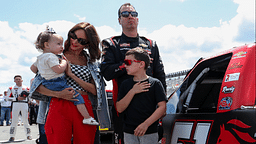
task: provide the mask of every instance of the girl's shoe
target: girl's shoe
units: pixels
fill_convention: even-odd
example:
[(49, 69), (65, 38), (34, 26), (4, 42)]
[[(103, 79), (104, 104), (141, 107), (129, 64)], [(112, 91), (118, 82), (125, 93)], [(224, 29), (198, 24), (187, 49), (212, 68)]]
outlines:
[(90, 117), (91, 118), (83, 119), (83, 124), (94, 125), (99, 125), (99, 124), (94, 118)]

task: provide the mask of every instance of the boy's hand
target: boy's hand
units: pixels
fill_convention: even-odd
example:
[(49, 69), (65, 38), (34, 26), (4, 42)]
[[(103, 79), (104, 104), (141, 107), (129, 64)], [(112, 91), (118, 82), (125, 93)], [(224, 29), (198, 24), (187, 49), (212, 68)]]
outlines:
[(151, 85), (147, 82), (139, 82), (135, 84), (132, 89), (135, 93), (136, 94), (143, 92), (149, 91), (149, 89), (148, 89), (150, 86)]
[(148, 127), (145, 123), (141, 123), (134, 131), (134, 135), (137, 136), (143, 136), (146, 132), (148, 128)]

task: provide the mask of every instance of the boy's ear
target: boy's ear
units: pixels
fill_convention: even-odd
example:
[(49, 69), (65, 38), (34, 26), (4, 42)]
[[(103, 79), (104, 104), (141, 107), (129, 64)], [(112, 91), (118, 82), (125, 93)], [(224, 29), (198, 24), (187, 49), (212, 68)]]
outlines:
[(144, 68), (145, 66), (145, 62), (143, 61), (141, 61), (140, 66), (140, 68)]

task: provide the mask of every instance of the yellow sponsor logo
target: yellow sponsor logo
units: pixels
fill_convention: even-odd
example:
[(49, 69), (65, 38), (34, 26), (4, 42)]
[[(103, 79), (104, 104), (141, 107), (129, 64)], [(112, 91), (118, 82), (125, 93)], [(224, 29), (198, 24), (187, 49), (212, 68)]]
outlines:
[(104, 131), (109, 130), (109, 128), (100, 128), (100, 127), (99, 125), (99, 130)]

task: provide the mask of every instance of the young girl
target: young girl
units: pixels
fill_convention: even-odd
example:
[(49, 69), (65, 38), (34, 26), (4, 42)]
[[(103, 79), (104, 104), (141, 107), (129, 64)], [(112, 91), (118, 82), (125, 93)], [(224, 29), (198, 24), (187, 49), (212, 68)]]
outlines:
[[(61, 91), (66, 88), (69, 87), (66, 80), (64, 71), (65, 71), (68, 65), (66, 59), (65, 61), (65, 57), (60, 58), (56, 55), (63, 53), (63, 38), (59, 35), (52, 29), (49, 29), (48, 26), (46, 31), (42, 32), (38, 35), (37, 40), (35, 44), (37, 49), (44, 52), (44, 53), (37, 57), (37, 60), (31, 67), (32, 72), (40, 74), (41, 76), (44, 80), (42, 83), (45, 87), (51, 90), (57, 91)], [(83, 98), (77, 91), (73, 98), (79, 100), (74, 102), (78, 110), (84, 118), (83, 121), (84, 124), (93, 125), (99, 125), (99, 124), (94, 118), (90, 116), (84, 104), (85, 103)], [(45, 115), (46, 109), (45, 105), (44, 107), (39, 107), (39, 113), (40, 115), (40, 110), (44, 109), (42, 113)], [(79, 95), (76, 98), (75, 95)]]

